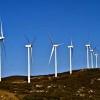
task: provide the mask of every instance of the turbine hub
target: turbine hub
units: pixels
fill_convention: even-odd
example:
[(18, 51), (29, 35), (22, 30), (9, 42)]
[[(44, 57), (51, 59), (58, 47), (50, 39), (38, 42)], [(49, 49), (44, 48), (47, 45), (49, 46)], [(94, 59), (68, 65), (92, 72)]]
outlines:
[(58, 45), (53, 45), (54, 47), (58, 47)]
[(30, 48), (32, 47), (31, 43), (30, 45), (25, 45), (25, 47)]
[(93, 52), (93, 49), (92, 49), (89, 51)]
[(90, 44), (88, 44), (84, 46), (89, 47), (90, 47)]
[(95, 54), (96, 57), (98, 54)]
[(68, 48), (73, 48), (72, 44), (71, 46), (68, 46)]
[(6, 37), (0, 37), (0, 40), (2, 40)]

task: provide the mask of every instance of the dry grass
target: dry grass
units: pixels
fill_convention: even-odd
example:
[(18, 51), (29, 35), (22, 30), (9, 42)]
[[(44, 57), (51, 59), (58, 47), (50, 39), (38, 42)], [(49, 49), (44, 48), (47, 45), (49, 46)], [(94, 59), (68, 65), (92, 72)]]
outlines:
[(36, 76), (31, 76), (31, 82), (29, 85), (27, 82), (27, 77), (23, 76), (13, 76), (5, 78), (2, 79), (2, 82), (0, 82), (0, 100), (35, 100), (100, 100), (100, 68), (98, 69), (85, 69), (73, 71), (73, 74), (71, 75), (70, 76), (69, 72), (65, 73), (59, 73), (57, 78), (54, 77), (54, 75), (50, 75)]
[(3, 90), (0, 90), (0, 100), (20, 100), (15, 96), (14, 95), (14, 94), (8, 92)]

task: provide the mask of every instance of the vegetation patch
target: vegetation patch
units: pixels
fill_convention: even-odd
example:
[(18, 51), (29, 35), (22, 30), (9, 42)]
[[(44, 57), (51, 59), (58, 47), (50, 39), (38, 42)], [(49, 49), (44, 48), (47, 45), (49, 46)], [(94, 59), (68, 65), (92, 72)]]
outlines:
[(35, 76), (31, 76), (31, 82), (29, 85), (27, 82), (27, 76), (13, 76), (5, 78), (2, 79), (2, 82), (0, 82), (0, 100), (100, 100), (100, 69), (82, 69), (80, 70), (76, 70), (72, 72), (74, 73), (70, 75), (69, 72), (59, 73), (57, 78), (54, 77), (54, 75), (49, 75)]
[(20, 100), (15, 96), (16, 95), (3, 90), (0, 90), (0, 100)]

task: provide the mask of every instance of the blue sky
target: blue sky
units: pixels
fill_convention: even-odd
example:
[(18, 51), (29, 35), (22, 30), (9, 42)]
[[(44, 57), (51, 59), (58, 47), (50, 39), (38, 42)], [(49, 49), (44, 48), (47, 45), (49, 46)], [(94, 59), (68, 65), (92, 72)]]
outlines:
[(98, 51), (100, 48), (100, 44), (99, 46), (100, 40), (100, 1), (98, 0), (0, 0), (0, 16), (2, 20), (5, 39), (5, 43), (7, 54), (7, 59), (5, 62), (4, 52), (2, 47), (2, 77), (14, 75), (27, 75), (27, 48), (25, 48), (25, 44), (27, 44), (26, 38), (25, 37), (25, 33), (31, 42), (32, 41), (36, 35), (37, 33), (38, 35), (33, 48), (33, 64), (31, 67), (31, 75), (38, 75), (49, 74), (54, 73), (54, 54), (51, 61), (51, 63), (48, 67), (48, 62), (52, 46), (48, 37), (47, 33), (49, 32), (51, 35), (55, 43), (65, 43), (57, 49), (58, 57), (58, 72), (64, 72), (69, 71), (69, 49), (66, 47), (70, 44), (70, 40), (72, 36), (74, 48), (73, 63), (73, 69), (77, 69), (86, 68), (86, 50), (85, 45), (89, 40), (93, 47), (97, 46)]

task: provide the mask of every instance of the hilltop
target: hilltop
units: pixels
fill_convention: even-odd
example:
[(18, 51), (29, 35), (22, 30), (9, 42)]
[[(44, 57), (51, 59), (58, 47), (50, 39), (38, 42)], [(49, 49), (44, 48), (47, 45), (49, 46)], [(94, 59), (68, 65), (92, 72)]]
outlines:
[(49, 75), (35, 76), (31, 76), (31, 82), (29, 85), (27, 82), (27, 76), (15, 76), (7, 77), (2, 79), (2, 82), (0, 82), (0, 100), (100, 100), (100, 69), (81, 69), (83, 70), (79, 70), (73, 71), (73, 74), (71, 75), (70, 76), (69, 72), (59, 73), (57, 78), (54, 77), (54, 75)]

